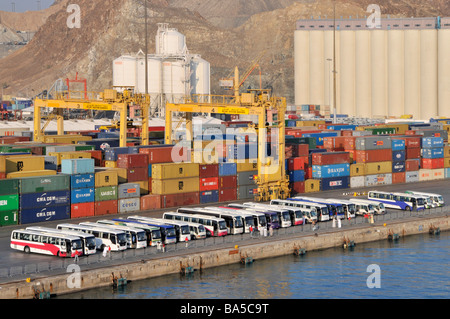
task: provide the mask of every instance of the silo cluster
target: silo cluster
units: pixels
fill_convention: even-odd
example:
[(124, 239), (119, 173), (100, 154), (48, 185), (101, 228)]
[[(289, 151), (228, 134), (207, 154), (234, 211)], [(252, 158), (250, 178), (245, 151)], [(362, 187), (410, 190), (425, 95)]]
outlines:
[[(381, 19), (379, 25), (373, 27), (364, 19), (346, 19), (298, 20), (295, 35), (295, 102), (297, 106), (308, 104), (320, 105), (331, 113), (336, 106), (336, 113), (359, 117), (384, 117), (397, 118), (403, 115), (411, 115), (416, 119), (427, 120), (434, 117), (450, 117), (450, 57), (448, 53), (450, 48), (450, 18), (429, 18)], [(334, 83), (334, 70), (336, 78)]]

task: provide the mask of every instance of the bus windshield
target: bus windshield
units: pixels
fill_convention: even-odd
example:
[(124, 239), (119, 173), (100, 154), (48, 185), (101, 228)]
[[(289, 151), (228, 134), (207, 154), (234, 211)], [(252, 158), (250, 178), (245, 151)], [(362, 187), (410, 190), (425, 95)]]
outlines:
[(137, 240), (140, 241), (146, 241), (146, 233), (144, 232), (137, 232)]
[(245, 224), (249, 226), (253, 226), (251, 227), (255, 226), (254, 224), (254, 220), (252, 216), (247, 216), (243, 219), (245, 220)]
[(117, 237), (118, 243), (121, 245), (126, 245), (127, 241), (127, 235), (124, 233), (120, 234), (118, 234)]
[(235, 226), (236, 228), (240, 228), (244, 226), (243, 225), (242, 218), (239, 216), (235, 216)]
[(219, 230), (226, 230), (227, 228), (226, 222), (223, 220), (218, 222)]
[(347, 204), (347, 208), (348, 212), (353, 214), (353, 212), (354, 214), (356, 210), (355, 206), (356, 208), (355, 204)]
[(421, 197), (417, 198), (417, 205), (424, 205), (425, 203), (425, 202), (424, 198), (419, 198)]
[(161, 239), (161, 231), (159, 230), (153, 230), (151, 231), (152, 237), (153, 240), (157, 239)]
[(328, 208), (326, 207), (322, 207), (321, 210), (321, 214), (324, 215), (328, 215), (329, 213)]
[(271, 218), (273, 222), (279, 222), (279, 219), (277, 214), (275, 213), (273, 214), (271, 214)]
[(282, 216), (285, 221), (289, 221), (290, 219), (290, 213), (288, 212), (282, 212)]
[(95, 249), (96, 245), (96, 241), (95, 237), (87, 237), (86, 240), (86, 245), (89, 250)]
[(339, 205), (341, 206), (336, 206), (336, 210), (337, 214), (343, 214), (344, 213), (343, 206)]
[(182, 226), (181, 227), (181, 233), (184, 235), (190, 234), (190, 230), (188, 225), (184, 225)]
[(176, 237), (176, 232), (175, 228), (171, 227), (170, 228), (166, 228), (166, 236), (172, 237)]
[(267, 221), (265, 216), (262, 216), (259, 218), (261, 226), (265, 227), (267, 225)]
[(72, 243), (72, 249), (75, 250), (82, 249), (82, 245), (83, 247), (81, 239), (79, 240), (73, 240)]

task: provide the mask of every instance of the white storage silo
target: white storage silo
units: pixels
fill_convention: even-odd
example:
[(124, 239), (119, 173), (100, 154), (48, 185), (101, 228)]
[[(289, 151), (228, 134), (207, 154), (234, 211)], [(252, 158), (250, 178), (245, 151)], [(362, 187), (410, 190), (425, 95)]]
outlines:
[[(439, 116), (444, 117), (450, 117), (450, 54), (450, 18), (446, 18), (446, 22), (443, 26), (443, 28), (438, 31), (439, 43), (439, 50), (438, 54), (439, 58), (438, 90), (439, 92), (438, 99), (439, 107), (438, 111)], [(446, 26), (447, 22), (449, 25)]]
[(404, 114), (412, 115), (416, 118), (420, 118), (420, 81), (421, 83), (420, 67), (421, 63), (420, 58), (420, 43), (421, 41), (420, 30), (415, 29), (413, 30), (404, 30), (405, 52), (404, 54), (405, 58), (405, 79), (404, 102), (405, 100)]
[(190, 81), (191, 89), (191, 94), (206, 95), (210, 95), (210, 63), (202, 58), (198, 55), (193, 56), (190, 62), (191, 77)]
[(373, 30), (371, 36), (371, 49), (372, 53), (371, 57), (372, 75), (372, 116), (376, 117), (379, 116), (387, 116), (387, 31), (383, 30)]
[[(161, 93), (161, 59), (157, 57), (148, 55), (148, 93), (152, 95), (159, 94)], [(145, 72), (146, 74), (145, 57), (143, 56), (137, 56), (137, 76), (136, 93), (145, 93)]]
[(351, 115), (355, 115), (355, 76), (356, 72), (355, 65), (355, 31), (347, 30), (340, 31), (340, 68), (338, 69), (340, 87), (340, 113)]
[(186, 47), (186, 40), (185, 36), (176, 29), (172, 28), (168, 28), (167, 24), (160, 24), (156, 37), (156, 54), (159, 55), (178, 55), (178, 56), (186, 54), (187, 50)]
[(356, 110), (355, 115), (358, 117), (372, 117), (371, 84), (372, 77), (371, 62), (371, 33), (367, 30), (362, 30), (355, 33), (356, 41), (356, 52), (355, 61), (356, 65), (355, 80), (355, 106)]
[(404, 114), (404, 41), (404, 30), (390, 30), (388, 33), (388, 102), (388, 116), (399, 117)]
[(310, 104), (309, 89), (310, 84), (309, 81), (310, 66), (309, 57), (309, 32), (302, 30), (297, 30), (294, 34), (295, 60), (295, 67), (294, 65), (295, 72), (295, 105), (299, 106), (303, 104)]
[(328, 30), (324, 32), (324, 54), (323, 58), (325, 63), (324, 74), (324, 104), (330, 106), (329, 110), (332, 114), (334, 106), (334, 82), (333, 77), (334, 79), (333, 72), (334, 64), (333, 60), (334, 56), (333, 49), (333, 31)]
[(113, 61), (113, 86), (118, 88), (131, 87), (136, 87), (136, 57), (132, 56), (121, 56)]
[(438, 85), (437, 81), (438, 77), (438, 63), (437, 58), (438, 54), (437, 49), (437, 29), (425, 29), (420, 31), (421, 33), (421, 48), (420, 52), (421, 58), (421, 108), (420, 119), (427, 120), (437, 116), (438, 107), (437, 104), (437, 95)]
[(324, 46), (324, 35), (323, 31), (310, 31), (309, 57), (310, 57), (309, 81), (310, 83), (309, 104), (320, 105), (324, 105), (324, 71), (325, 67)]
[(162, 78), (163, 92), (165, 95), (167, 101), (173, 103), (177, 103), (181, 102), (185, 95), (188, 94), (186, 88), (187, 83), (186, 72), (186, 62), (183, 60), (166, 61), (168, 60), (162, 62), (163, 67)]

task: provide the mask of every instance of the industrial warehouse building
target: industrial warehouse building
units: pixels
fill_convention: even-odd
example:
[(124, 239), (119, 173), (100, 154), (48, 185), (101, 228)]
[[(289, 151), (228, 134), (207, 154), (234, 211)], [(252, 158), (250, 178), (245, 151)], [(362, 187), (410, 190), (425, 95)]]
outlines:
[[(320, 105), (332, 112), (334, 108), (334, 83), (336, 87), (336, 114), (346, 114), (357, 117), (399, 117), (403, 115), (411, 115), (416, 119), (427, 120), (434, 117), (450, 117), (450, 18), (412, 18), (398, 19), (382, 18), (374, 29), (367, 25), (367, 19), (326, 19), (298, 20), (295, 33), (295, 104), (299, 106), (307, 104)], [(336, 60), (336, 83), (333, 74), (334, 56)]]

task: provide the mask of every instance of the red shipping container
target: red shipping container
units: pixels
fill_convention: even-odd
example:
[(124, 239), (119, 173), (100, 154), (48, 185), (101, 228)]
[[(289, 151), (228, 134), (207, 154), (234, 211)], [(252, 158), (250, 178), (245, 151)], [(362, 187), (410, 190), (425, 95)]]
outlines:
[(141, 196), (140, 201), (141, 199), (141, 205), (140, 207), (142, 211), (149, 210), (160, 209), (161, 207), (161, 195), (153, 194), (149, 194), (151, 195), (147, 195)]
[(312, 166), (308, 165), (305, 170), (305, 180), (308, 179), (312, 179)]
[(406, 160), (405, 163), (406, 171), (418, 171), (420, 167), (420, 161), (416, 160), (412, 159), (414, 160)]
[(217, 164), (200, 164), (199, 169), (199, 176), (200, 178), (213, 177), (218, 177), (219, 173), (219, 165)]
[(341, 136), (344, 137), (349, 137), (353, 136), (353, 131), (351, 130), (342, 130), (341, 132)]
[(149, 164), (148, 161), (148, 156), (145, 154), (119, 154), (117, 157), (117, 167), (120, 168), (136, 168), (147, 167), (147, 169)]
[(437, 169), (444, 168), (444, 158), (438, 158), (436, 159), (421, 159), (421, 168), (424, 169)]
[(299, 182), (294, 182), (290, 183), (291, 194), (293, 195), (296, 194), (300, 194), (305, 193), (305, 182), (303, 181)]
[(150, 195), (152, 192), (152, 177), (149, 177), (148, 180), (148, 189)]
[(405, 183), (406, 181), (406, 173), (404, 172), (401, 172), (397, 173), (392, 173), (392, 183), (394, 184)]
[(237, 200), (237, 192), (236, 188), (225, 188), (219, 190), (219, 202), (224, 202), (233, 201)]
[(308, 164), (309, 158), (308, 156), (303, 156), (305, 157), (296, 157), (288, 159), (288, 170), (292, 171), (297, 170), (305, 170), (305, 164)]
[(357, 137), (355, 136), (346, 136), (344, 140), (344, 149), (347, 150), (355, 150), (356, 140)]
[(189, 152), (186, 147), (170, 146), (166, 146), (162, 147), (140, 148), (139, 151), (140, 154), (148, 154), (148, 164), (161, 163), (171, 163), (175, 161), (177, 162), (186, 161), (188, 160), (188, 156)]
[(218, 190), (219, 188), (219, 177), (209, 177), (205, 178), (200, 178), (200, 182), (199, 189), (201, 191)]
[(166, 208), (182, 206), (193, 205), (198, 205), (200, 202), (199, 196), (199, 192), (192, 192), (194, 193), (172, 194), (164, 195), (160, 195), (161, 203), (161, 208)]
[(301, 157), (308, 156), (309, 154), (309, 145), (307, 144), (297, 144), (297, 151), (295, 156), (297, 157)]
[(229, 175), (231, 176), (220, 176), (219, 179), (219, 190), (221, 189), (234, 188), (236, 191), (237, 187), (237, 176), (233, 175)]
[(101, 150), (91, 150), (89, 151), (82, 151), (88, 153), (92, 154), (91, 155), (91, 158), (94, 159), (95, 166), (100, 167), (104, 167), (104, 165), (102, 165), (103, 160), (103, 154)]
[(327, 149), (342, 149), (342, 151), (345, 147), (345, 143), (346, 137), (340, 136), (336, 137), (324, 137), (323, 142), (323, 146)]
[(85, 203), (73, 204), (71, 206), (71, 219), (75, 218), (90, 217), (95, 215), (95, 202), (87, 202), (89, 203)]
[(148, 179), (148, 166), (144, 167), (140, 167), (132, 168), (127, 169), (127, 181), (129, 182), (144, 181)]
[(4, 172), (0, 172), (0, 179), (6, 179), (6, 173)]
[(419, 148), (406, 148), (406, 160), (411, 159), (419, 159), (421, 156), (421, 149)]
[(356, 150), (354, 154), (354, 161), (357, 163), (368, 163), (377, 162), (392, 161), (392, 149), (381, 149), (379, 150), (365, 150), (367, 151)]
[(350, 154), (347, 152), (325, 152), (323, 153), (314, 153), (312, 154), (311, 165), (326, 165), (343, 164), (350, 163)]
[(118, 201), (116, 200), (111, 200), (107, 201), (95, 202), (95, 216), (108, 215), (117, 214), (118, 212)]

